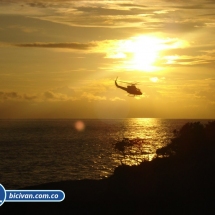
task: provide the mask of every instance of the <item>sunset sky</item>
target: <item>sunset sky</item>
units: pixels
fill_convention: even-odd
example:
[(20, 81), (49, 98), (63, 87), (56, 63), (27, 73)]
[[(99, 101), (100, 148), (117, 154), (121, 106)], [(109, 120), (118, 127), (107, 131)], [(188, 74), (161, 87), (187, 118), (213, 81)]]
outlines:
[[(90, 1), (72, 0), (0, 0), (0, 118), (99, 118), (155, 117), (162, 118), (215, 118), (215, 0), (208, 0), (172, 1), (168, 0), (146, 1), (147, 0), (119, 1), (94, 0)], [(114, 85), (114, 81), (118, 75), (118, 80), (132, 82), (138, 82), (143, 95), (139, 97), (129, 97), (127, 93)]]

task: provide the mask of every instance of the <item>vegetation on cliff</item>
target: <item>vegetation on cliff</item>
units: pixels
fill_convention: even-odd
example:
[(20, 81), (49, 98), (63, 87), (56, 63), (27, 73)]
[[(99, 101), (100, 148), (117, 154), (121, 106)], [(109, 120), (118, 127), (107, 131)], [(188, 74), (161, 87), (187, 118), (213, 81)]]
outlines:
[(214, 153), (215, 147), (215, 121), (209, 121), (208, 123), (204, 125), (199, 122), (190, 123), (186, 123), (179, 131), (174, 131), (175, 135), (175, 136), (168, 145), (164, 147), (157, 150), (157, 155), (163, 157), (170, 157), (175, 156), (180, 157), (198, 155), (199, 155), (200, 160), (202, 156), (205, 155), (209, 156), (212, 153)]

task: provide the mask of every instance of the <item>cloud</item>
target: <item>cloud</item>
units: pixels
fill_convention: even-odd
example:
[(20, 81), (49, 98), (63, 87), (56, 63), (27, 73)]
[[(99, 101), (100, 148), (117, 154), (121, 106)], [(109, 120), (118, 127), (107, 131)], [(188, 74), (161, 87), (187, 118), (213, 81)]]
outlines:
[(94, 27), (92, 26), (101, 27), (106, 27), (110, 28), (136, 26), (140, 26), (142, 22), (144, 22), (143, 16), (150, 14), (153, 15), (155, 8), (140, 7), (140, 4), (138, 8), (128, 7), (118, 5), (118, 2), (109, 4), (107, 5), (105, 1), (101, 1), (99, 6), (95, 3), (89, 4), (90, 6), (85, 5), (83, 6), (76, 6), (74, 5), (70, 7), (70, 11), (72, 7), (74, 11), (70, 12), (66, 11), (61, 17), (57, 16), (47, 17), (43, 17), (42, 19), (50, 20), (52, 19), (58, 22), (66, 24), (73, 26)]
[(124, 101), (126, 100), (118, 97), (114, 97), (109, 99), (111, 101)]
[(24, 47), (41, 48), (65, 48), (70, 49), (83, 50), (87, 50), (91, 48), (96, 46), (96, 44), (94, 43), (80, 43), (76, 42), (68, 43), (41, 43), (37, 42), (35, 43), (28, 43), (14, 44), (15, 46), (20, 47)]
[(44, 93), (44, 97), (48, 99), (55, 99), (57, 97), (54, 95), (55, 94), (49, 91)]
[(67, 100), (68, 99), (66, 95), (58, 93), (54, 93), (51, 91), (47, 91), (43, 93), (43, 95), (46, 101), (47, 100), (59, 100), (57, 101), (62, 100)]
[(32, 97), (32, 95), (28, 95), (24, 94), (23, 98), (26, 100), (31, 101), (38, 99), (38, 96), (33, 95)]
[(81, 97), (87, 99), (89, 101), (102, 101), (106, 100), (106, 97), (104, 96), (98, 96), (91, 93), (84, 92)]
[(51, 4), (46, 5), (48, 4), (43, 2), (39, 2), (33, 1), (35, 2), (29, 2), (28, 5), (32, 7), (45, 8), (49, 5)]
[[(191, 43), (191, 44), (187, 41), (176, 38), (169, 38), (160, 40), (161, 50), (161, 56), (156, 60), (155, 65), (158, 66), (166, 66), (170, 65), (175, 66), (188, 66), (195, 65), (214, 64), (215, 62), (214, 46), (211, 46), (211, 51), (206, 43), (205, 46), (199, 46)], [(27, 43), (13, 44), (18, 47), (39, 48), (45, 48), (67, 50), (72, 50), (87, 51), (91, 53), (100, 53), (104, 55), (104, 58), (108, 58), (119, 59), (121, 65), (122, 67), (122, 60), (127, 61), (129, 60), (129, 53), (132, 51), (126, 50), (126, 45), (129, 41), (131, 42), (133, 38), (129, 38), (126, 40), (110, 40), (96, 41), (85, 43), (72, 42), (68, 43), (38, 43), (40, 42), (32, 43)]]
[(59, 93), (51, 91), (46, 91), (42, 93), (35, 95), (28, 94), (24, 94), (17, 92), (8, 92), (0, 91), (0, 101), (4, 102), (9, 101), (19, 101), (34, 102), (51, 101), (73, 101), (78, 100), (75, 96), (75, 95), (72, 96), (65, 93)]
[(130, 15), (136, 15), (143, 14), (155, 11), (155, 9), (139, 8), (134, 8), (132, 7), (124, 9), (124, 7), (112, 8), (111, 5), (108, 9), (108, 5), (106, 8), (102, 7), (76, 7), (76, 8), (78, 11), (90, 14), (97, 15), (105, 16), (108, 15), (112, 16), (117, 15), (123, 15), (121, 16)]
[(38, 96), (32, 95), (23, 94), (16, 92), (13, 91), (9, 92), (0, 91), (0, 101), (13, 100), (23, 100), (30, 101), (38, 99)]
[(17, 29), (22, 31), (26, 33), (32, 33), (37, 32), (40, 30), (38, 29), (33, 27), (29, 27), (18, 25), (13, 25), (8, 27), (9, 29), (13, 29), (17, 30)]
[[(39, 5), (47, 3), (57, 2), (61, 3), (59, 2), (68, 2), (68, 0), (43, 0), (45, 1), (39, 0), (0, 0), (0, 3), (28, 3), (32, 5), (33, 6)], [(78, 1), (76, 0), (70, 0), (73, 1)], [(83, 0), (79, 0), (81, 1)]]
[(0, 41), (0, 47), (11, 47), (11, 44), (7, 43), (1, 43)]
[(74, 96), (69, 96), (65, 94), (52, 92), (53, 91), (47, 91), (43, 93), (42, 96), (45, 101), (47, 100), (48, 101), (71, 101), (80, 100), (78, 99)]
[(16, 92), (0, 92), (0, 100), (4, 100), (15, 99), (19, 99), (23, 97)]
[[(11, 14), (21, 14), (20, 11), (24, 14), (28, 14), (29, 17), (47, 21), (71, 26), (92, 27), (119, 28), (137, 27), (141, 29), (162, 30), (172, 32), (179, 31), (188, 32), (196, 29), (196, 27), (205, 27), (205, 22), (202, 22), (200, 16), (208, 14), (208, 10), (213, 6), (211, 1), (191, 1), (187, 2), (175, 1), (158, 1), (138, 3), (130, 1), (126, 1), (122, 3), (122, 1), (107, 1), (103, 0), (91, 1), (76, 1), (78, 0), (71, 1), (57, 0), (53, 1), (49, 0), (45, 1), (37, 0), (20, 0), (6, 1), (0, 0), (0, 2), (7, 2), (12, 3), (18, 7), (19, 5), (19, 9), (15, 9), (11, 6)], [(9, 7), (1, 13), (10, 14)], [(213, 24), (213, 17), (206, 17), (210, 19)], [(192, 9), (192, 16), (190, 16), (190, 12)], [(20, 10), (21, 5), (23, 10)], [(195, 17), (195, 22), (193, 17)]]
[[(26, 14), (30, 17), (51, 22), (58, 23), (71, 26), (77, 26), (88, 27), (92, 26), (101, 27), (107, 27), (111, 28), (118, 27), (128, 27), (128, 25), (133, 26), (140, 26), (143, 21), (147, 22), (150, 20), (144, 20), (143, 16), (150, 14), (151, 16), (157, 9), (151, 7), (147, 7), (143, 5), (127, 4), (120, 4), (119, 5), (120, 1), (113, 2), (109, 2), (109, 4), (105, 1), (92, 1), (88, 2), (84, 1), (42, 1), (24, 1), (10, 1), (10, 3), (14, 3), (14, 7), (6, 7), (3, 14), (20, 14), (18, 15)], [(15, 5), (17, 7), (14, 10)]]
[(174, 55), (170, 56), (165, 56), (161, 58), (163, 59), (159, 61), (158, 64), (165, 64), (175, 66), (186, 66), (199, 65), (214, 64), (215, 62), (215, 56), (211, 55)]
[(128, 7), (129, 8), (134, 7), (138, 7), (142, 8), (143, 7), (147, 7), (144, 5), (139, 4), (125, 3), (120, 3), (117, 5), (124, 7)]

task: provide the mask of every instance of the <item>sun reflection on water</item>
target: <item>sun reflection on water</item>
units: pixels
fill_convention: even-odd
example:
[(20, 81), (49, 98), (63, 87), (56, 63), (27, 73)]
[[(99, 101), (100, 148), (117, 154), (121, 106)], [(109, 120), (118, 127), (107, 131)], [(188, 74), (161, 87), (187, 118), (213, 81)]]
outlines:
[(123, 129), (119, 136), (117, 141), (125, 139), (133, 140), (137, 139), (141, 140), (141, 145), (135, 144), (131, 146), (126, 148), (124, 152), (117, 151), (113, 154), (113, 158), (116, 162), (125, 164), (130, 165), (137, 165), (144, 160), (151, 161), (156, 155), (156, 149), (157, 149), (167, 144), (167, 133), (170, 131), (164, 130), (168, 128), (164, 125), (165, 121), (157, 118), (134, 118), (130, 119), (127, 119)]

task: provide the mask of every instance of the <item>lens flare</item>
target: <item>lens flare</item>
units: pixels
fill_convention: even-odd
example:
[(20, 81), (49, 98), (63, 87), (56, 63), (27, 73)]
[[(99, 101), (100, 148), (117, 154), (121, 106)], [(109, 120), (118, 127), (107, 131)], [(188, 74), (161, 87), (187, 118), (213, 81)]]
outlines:
[(83, 131), (85, 129), (85, 125), (83, 121), (79, 120), (75, 122), (75, 129), (78, 131)]

